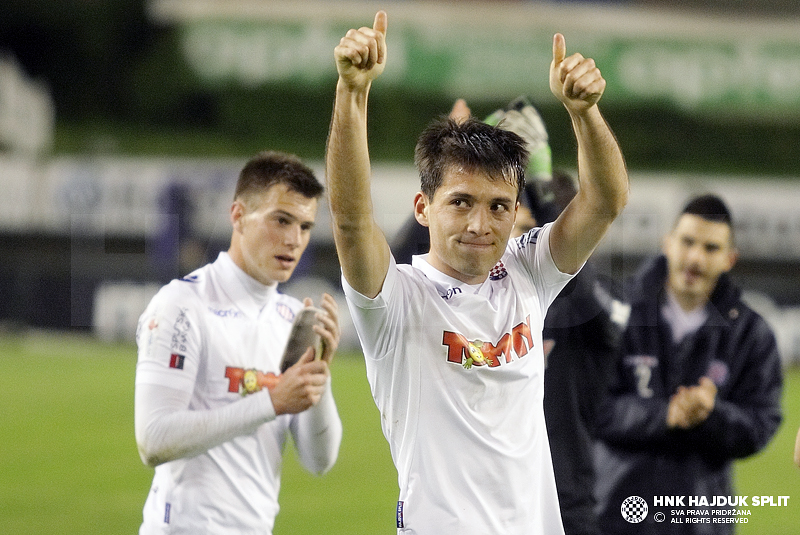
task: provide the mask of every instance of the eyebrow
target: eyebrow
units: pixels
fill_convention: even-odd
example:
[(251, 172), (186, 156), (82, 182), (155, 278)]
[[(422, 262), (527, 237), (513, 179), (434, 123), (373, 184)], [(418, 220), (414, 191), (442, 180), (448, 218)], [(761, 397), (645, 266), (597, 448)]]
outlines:
[(316, 224), (313, 220), (305, 221), (300, 220), (293, 214), (281, 209), (277, 209), (270, 214), (276, 216), (282, 216), (287, 218), (294, 222), (299, 222), (300, 225), (306, 225), (310, 228)]
[[(472, 201), (476, 200), (476, 197), (474, 195), (464, 192), (459, 192), (457, 191), (447, 194), (452, 198), (462, 199)], [(490, 200), (490, 204), (509, 204), (514, 205), (516, 202), (516, 200), (509, 197), (501, 196), (503, 197), (495, 197)]]

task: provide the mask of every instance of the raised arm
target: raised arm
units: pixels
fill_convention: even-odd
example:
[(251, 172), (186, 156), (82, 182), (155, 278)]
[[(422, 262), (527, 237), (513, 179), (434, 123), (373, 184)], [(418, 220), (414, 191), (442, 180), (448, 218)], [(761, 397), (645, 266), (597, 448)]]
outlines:
[(367, 100), (372, 81), (382, 73), (386, 60), (386, 42), (387, 14), (380, 10), (376, 15), (373, 28), (363, 27), (357, 30), (350, 30), (335, 49), (336, 64), (339, 75), (326, 156), (327, 185), (337, 254), (346, 280), (358, 293), (374, 298), (381, 290), (389, 265), (389, 249), (386, 239), (374, 220), (370, 188), (370, 164), (367, 139)]
[(577, 53), (565, 58), (566, 46), (564, 36), (556, 33), (553, 44), (553, 59), (550, 72), (550, 86), (552, 91), (565, 106), (569, 114), (577, 140), (578, 150), (578, 169), (580, 190), (554, 223), (550, 243), (551, 253), (558, 268), (564, 273), (574, 273), (587, 260), (614, 220), (621, 212), (627, 202), (629, 189), (628, 178), (624, 160), (615, 137), (602, 116), (597, 105), (606, 87), (606, 83), (594, 61)]

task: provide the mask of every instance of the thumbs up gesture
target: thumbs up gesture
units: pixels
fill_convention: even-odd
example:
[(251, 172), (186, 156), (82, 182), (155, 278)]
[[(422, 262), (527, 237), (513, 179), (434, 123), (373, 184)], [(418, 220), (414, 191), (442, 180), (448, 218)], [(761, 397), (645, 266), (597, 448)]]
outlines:
[(385, 66), (386, 56), (386, 48), (387, 14), (383, 11), (377, 11), (372, 28), (364, 27), (349, 30), (334, 51), (335, 58), (340, 80), (352, 89), (365, 88), (382, 73)]
[(566, 43), (563, 34), (556, 33), (553, 40), (553, 59), (550, 70), (550, 87), (552, 92), (565, 106), (571, 112), (583, 112), (596, 104), (600, 99), (606, 87), (606, 82), (592, 58), (585, 58), (578, 52), (566, 58)]

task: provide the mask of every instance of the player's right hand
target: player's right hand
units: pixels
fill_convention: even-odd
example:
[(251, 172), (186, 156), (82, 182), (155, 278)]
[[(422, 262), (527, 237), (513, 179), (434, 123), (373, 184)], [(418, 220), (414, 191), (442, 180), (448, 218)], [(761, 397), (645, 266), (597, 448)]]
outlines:
[(285, 414), (297, 414), (317, 404), (324, 393), (329, 375), (329, 370), (327, 362), (315, 359), (313, 348), (309, 348), (296, 363), (279, 376), (277, 383), (269, 392), (276, 415)]
[(363, 27), (357, 30), (352, 28), (340, 41), (334, 52), (339, 78), (351, 89), (364, 89), (383, 72), (386, 60), (386, 46), (387, 14), (383, 11), (378, 11), (375, 16), (373, 28)]

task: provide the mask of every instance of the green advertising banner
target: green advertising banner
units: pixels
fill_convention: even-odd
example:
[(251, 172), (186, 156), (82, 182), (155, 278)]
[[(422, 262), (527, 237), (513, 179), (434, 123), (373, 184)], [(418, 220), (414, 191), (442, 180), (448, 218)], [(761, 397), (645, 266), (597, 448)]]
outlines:
[[(583, 5), (447, 3), (394, 2), (387, 38), (389, 47), (388, 65), (379, 83), (403, 89), (428, 90), (471, 99), (507, 99), (522, 93), (536, 95), (548, 93), (548, 70), (552, 55), (552, 36), (557, 30), (566, 36), (568, 54), (579, 52), (595, 59), (608, 81), (607, 102), (628, 103), (666, 102), (687, 110), (737, 117), (782, 120), (800, 116), (800, 21), (786, 20), (777, 21), (726, 19)], [(363, 2), (297, 2), (294, 10), (280, 1), (282, 9), (193, 11), (190, 17), (175, 7), (187, 2), (161, 2), (161, 19), (176, 21), (181, 30), (182, 53), (191, 67), (206, 84), (238, 84), (249, 88), (282, 81), (312, 86), (329, 85), (336, 76), (332, 50), (349, 28), (371, 23), (374, 6)], [(347, 11), (365, 14), (365, 21), (342, 18)]]

